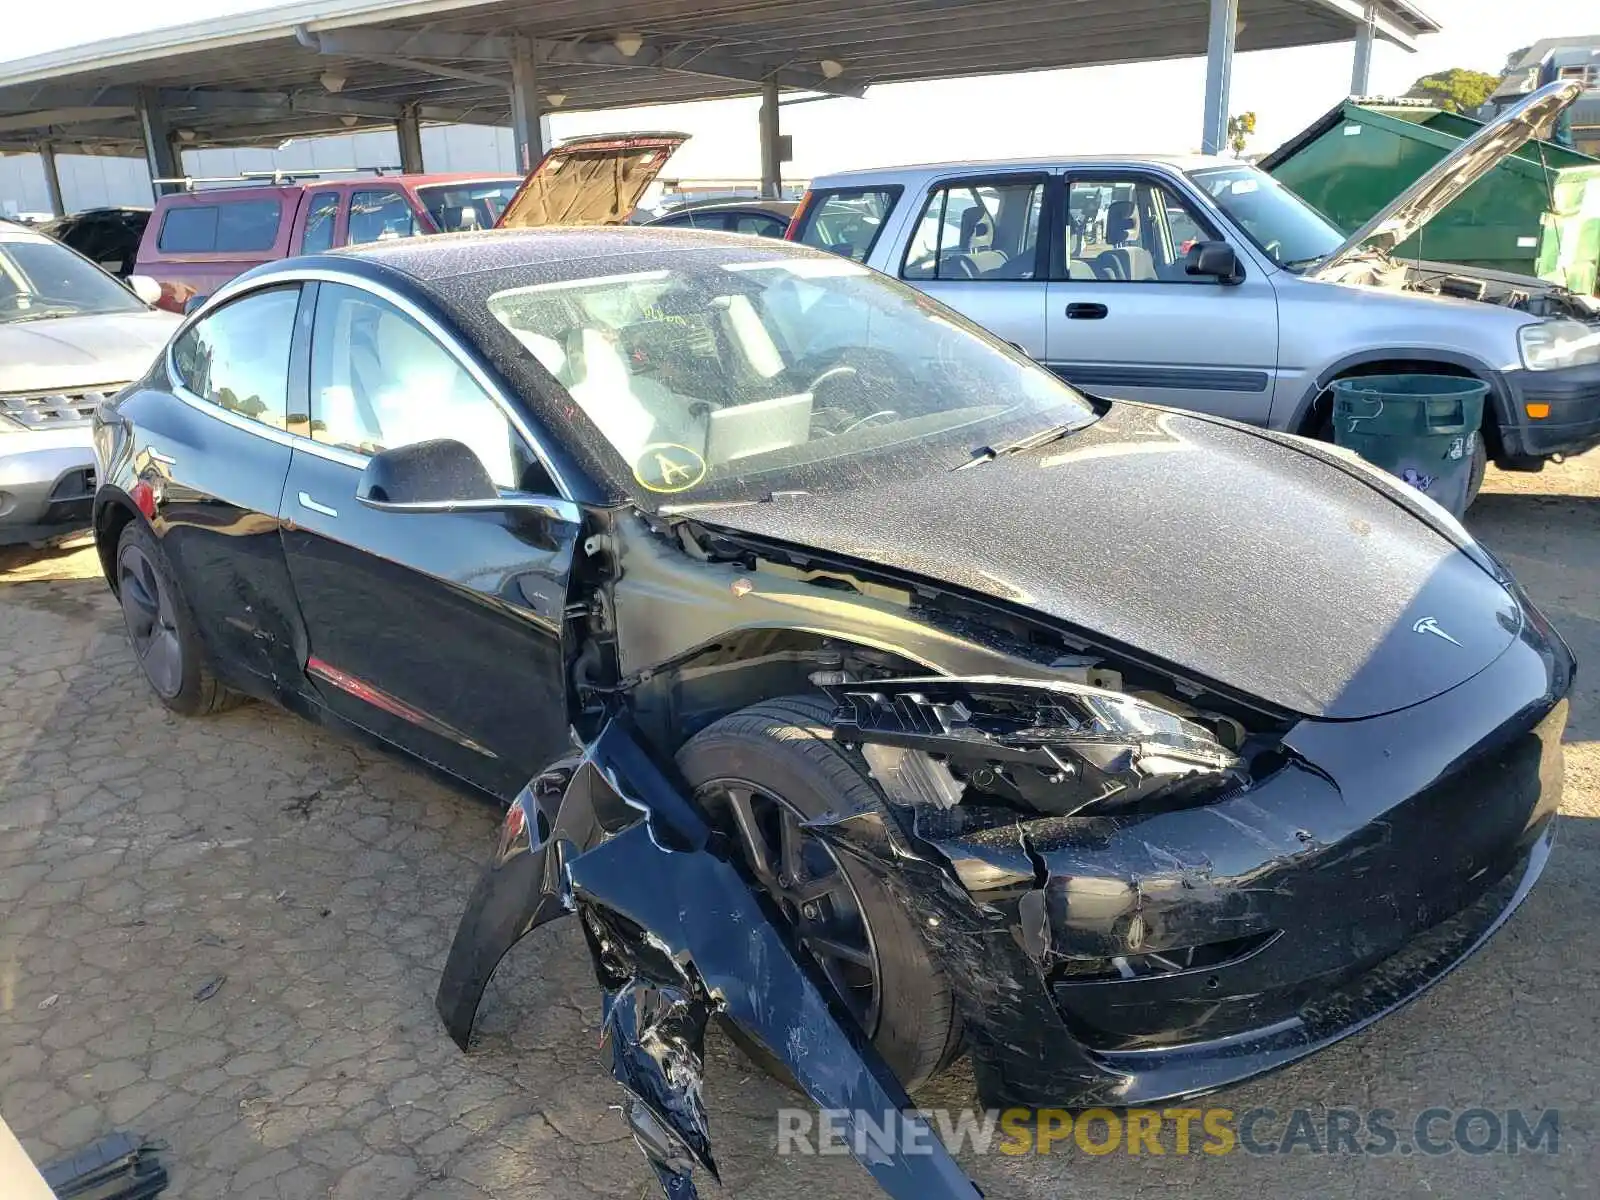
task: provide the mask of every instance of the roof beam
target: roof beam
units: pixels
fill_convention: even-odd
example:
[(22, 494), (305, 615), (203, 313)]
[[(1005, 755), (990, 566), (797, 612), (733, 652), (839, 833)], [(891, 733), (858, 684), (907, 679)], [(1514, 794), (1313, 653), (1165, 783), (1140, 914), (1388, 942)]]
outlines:
[[(644, 40), (635, 54), (627, 55), (611, 41), (578, 42), (534, 40), (534, 58), (539, 64), (654, 69), (760, 84), (772, 77), (785, 87), (842, 96), (861, 97), (867, 85), (842, 78), (829, 79), (818, 69), (758, 62), (714, 46)], [(295, 32), (300, 43), (327, 55), (361, 58), (478, 83), (491, 81), (487, 76), (430, 61), (438, 59), (509, 63), (515, 50), (512, 38), (369, 27), (315, 32), (300, 25)], [(496, 78), (491, 82), (509, 87), (509, 81)]]
[(135, 112), (132, 106), (74, 107), (52, 109), (13, 115), (0, 115), (0, 133), (22, 130), (37, 130), (48, 127), (70, 125), (131, 116)]
[[(1379, 3), (1374, 6), (1373, 25), (1375, 32), (1381, 37), (1404, 50), (1414, 53), (1417, 49), (1415, 36), (1411, 30), (1397, 20)], [(1343, 17), (1352, 24), (1352, 38), (1356, 30), (1367, 25), (1367, 0), (1307, 0), (1314, 7), (1318, 7)]]

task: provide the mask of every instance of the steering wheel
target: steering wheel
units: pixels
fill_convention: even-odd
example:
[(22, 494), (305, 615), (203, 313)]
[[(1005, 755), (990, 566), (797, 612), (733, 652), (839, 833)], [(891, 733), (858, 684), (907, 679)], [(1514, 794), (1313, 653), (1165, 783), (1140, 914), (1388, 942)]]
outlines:
[(947, 277), (947, 272), (953, 268), (954, 277), (964, 279), (978, 279), (981, 274), (973, 259), (965, 251), (949, 251), (939, 257), (938, 273), (941, 278)]
[(1282, 248), (1281, 241), (1275, 239), (1262, 245), (1263, 250), (1274, 263), (1281, 263)]

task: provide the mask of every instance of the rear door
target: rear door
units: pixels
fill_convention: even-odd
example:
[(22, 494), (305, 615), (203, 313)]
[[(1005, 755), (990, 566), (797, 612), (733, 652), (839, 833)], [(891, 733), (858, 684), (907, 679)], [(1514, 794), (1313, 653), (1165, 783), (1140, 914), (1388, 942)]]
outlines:
[(898, 267), (900, 278), (954, 308), (1033, 357), (1042, 359), (1046, 351), (1047, 258), (1045, 243), (1040, 235), (1051, 177), (1043, 173), (1027, 173), (939, 180), (928, 190)]
[(1184, 273), (1184, 255), (1196, 239), (1223, 240), (1214, 225), (1173, 181), (1157, 173), (1134, 170), (1070, 171), (1052, 233), (1052, 279), (1048, 287), (1046, 363), (1061, 376), (1095, 394), (1205, 411), (1254, 424), (1267, 423), (1277, 360), (1278, 326), (1276, 294), (1268, 279), (1246, 259), (1244, 282), (1228, 286)]
[[(350, 286), (323, 282), (317, 288), (310, 360), (310, 441), (297, 443), (282, 499), (283, 543), (308, 635), (307, 672), (328, 709), (478, 787), (508, 798), (569, 744), (563, 635), (568, 585), (579, 530), (574, 506), (559, 498), (527, 440), (442, 329), (424, 323), (386, 297)], [(376, 451), (438, 438), (451, 438), (469, 445), (504, 491), (549, 495), (544, 511), (400, 513), (369, 508), (355, 499), (362, 468)]]
[(184, 331), (172, 345), (173, 401), (158, 402), (137, 394), (124, 404), (137, 430), (133, 465), (158, 504), (157, 528), (210, 651), (236, 675), (239, 669), (282, 687), (294, 687), (299, 673), (295, 644), (298, 618), (278, 533), (277, 514), (291, 459), (290, 428), (303, 425), (304, 389), (291, 383), (290, 365), (295, 338), (308, 332), (309, 311), (298, 315), (299, 285), (287, 285), (251, 292), (218, 307)]

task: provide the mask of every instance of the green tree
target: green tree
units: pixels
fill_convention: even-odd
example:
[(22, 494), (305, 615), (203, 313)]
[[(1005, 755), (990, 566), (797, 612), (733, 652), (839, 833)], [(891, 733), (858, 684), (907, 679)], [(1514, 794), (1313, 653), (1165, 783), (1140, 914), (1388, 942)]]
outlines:
[(1450, 111), (1470, 114), (1483, 104), (1500, 83), (1498, 77), (1483, 72), (1461, 68), (1453, 68), (1426, 75), (1418, 79), (1407, 93), (1408, 97), (1428, 100)]
[(1242, 157), (1248, 138), (1256, 132), (1257, 118), (1255, 112), (1251, 111), (1229, 117), (1227, 128), (1228, 143), (1236, 157)]

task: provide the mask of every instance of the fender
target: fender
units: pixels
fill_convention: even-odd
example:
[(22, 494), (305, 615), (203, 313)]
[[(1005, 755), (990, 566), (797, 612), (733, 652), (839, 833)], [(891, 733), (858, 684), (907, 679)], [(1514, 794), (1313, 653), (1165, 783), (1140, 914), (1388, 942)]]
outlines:
[(1336, 379), (1353, 368), (1373, 363), (1400, 361), (1446, 365), (1466, 370), (1488, 386), (1496, 426), (1502, 429), (1516, 424), (1514, 403), (1499, 371), (1479, 359), (1459, 352), (1426, 348), (1391, 348), (1366, 350), (1345, 356), (1322, 368), (1302, 395), (1289, 418), (1282, 426), (1273, 426), (1291, 432), (1302, 432), (1313, 403)]
[(648, 755), (625, 718), (615, 716), (577, 758), (556, 765), (523, 790), (507, 815), (498, 849), (473, 894), (450, 951), (435, 1003), (452, 1038), (465, 1049), (484, 985), (505, 953), (528, 932), (570, 912), (580, 915), (602, 989), (615, 1076), (629, 1096), (625, 1115), (668, 1197), (693, 1200), (695, 1165), (717, 1177), (701, 1090), (704, 1027), (719, 1012), (774, 1055), (818, 1106), (848, 1114), (842, 1124), (853, 1154), (895, 1200), (981, 1200), (981, 1194), (956, 1166), (866, 1037), (797, 954), (767, 904), (720, 850), (720, 842), (683, 791)]

